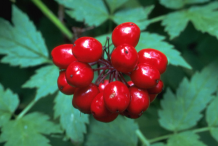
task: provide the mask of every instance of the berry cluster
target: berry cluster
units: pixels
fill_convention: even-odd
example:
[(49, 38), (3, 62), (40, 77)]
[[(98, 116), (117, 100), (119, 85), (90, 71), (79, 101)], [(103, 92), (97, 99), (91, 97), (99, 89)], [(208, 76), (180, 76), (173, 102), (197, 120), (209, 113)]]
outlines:
[[(111, 122), (120, 114), (132, 118), (139, 118), (142, 114), (149, 106), (149, 105), (163, 89), (163, 83), (160, 78), (160, 74), (165, 72), (167, 65), (167, 57), (161, 52), (157, 50), (149, 48), (147, 49), (143, 49), (137, 52), (135, 48), (140, 38), (140, 30), (138, 26), (130, 21), (119, 25), (112, 31), (112, 42), (115, 47), (111, 52), (109, 48), (113, 44), (109, 44), (109, 39), (108, 37), (105, 46), (102, 46), (100, 42), (94, 38), (90, 37), (82, 37), (78, 39), (72, 44), (66, 44), (55, 47), (51, 52), (54, 64), (60, 68), (60, 74), (57, 81), (58, 87), (61, 92), (68, 95), (74, 94), (72, 102), (73, 106), (82, 112), (88, 114), (92, 114), (95, 119), (104, 122)], [(93, 83), (94, 71), (98, 72), (98, 78)], [(126, 81), (125, 76), (130, 76), (131, 81)]]

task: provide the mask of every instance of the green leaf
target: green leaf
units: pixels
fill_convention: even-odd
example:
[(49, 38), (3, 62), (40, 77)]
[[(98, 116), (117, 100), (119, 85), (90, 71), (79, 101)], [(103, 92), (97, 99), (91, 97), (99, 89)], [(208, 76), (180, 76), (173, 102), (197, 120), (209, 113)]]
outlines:
[(174, 46), (173, 46), (168, 43), (164, 41), (165, 37), (157, 34), (145, 32), (142, 32), (140, 36), (140, 39), (138, 45), (136, 46), (136, 50), (139, 51), (142, 49), (147, 48), (153, 48), (158, 50), (162, 52), (167, 56), (168, 60), (169, 63), (173, 65), (187, 67), (185, 68), (191, 69), (191, 66), (180, 56), (180, 52), (174, 49), (173, 50)]
[(89, 122), (88, 116), (87, 114), (83, 114), (78, 110), (72, 107), (72, 96), (68, 96), (63, 94), (60, 92), (59, 92), (55, 99), (55, 104), (54, 108), (55, 112), (55, 118), (60, 117), (60, 123), (62, 128), (66, 131), (66, 135), (76, 142), (83, 142), (84, 138), (84, 133), (86, 133), (86, 124), (90, 123)]
[(66, 10), (67, 14), (71, 15), (70, 16), (78, 21), (82, 21), (81, 22), (85, 21), (85, 23), (91, 26), (92, 25), (98, 26), (108, 19), (109, 17), (109, 15), (107, 9), (102, 0), (65, 0), (56, 0), (58, 3), (63, 5), (68, 8), (73, 9), (71, 10)]
[(192, 22), (197, 30), (198, 30), (204, 33), (206, 32), (215, 37), (218, 38), (218, 18), (217, 20), (218, 14), (218, 10), (217, 12), (218, 6), (218, 2), (214, 2), (205, 6), (193, 7), (188, 10), (188, 14), (189, 18)]
[(168, 8), (175, 9), (179, 9), (186, 5), (186, 4), (190, 4), (201, 3), (207, 2), (210, 0), (160, 0), (160, 4), (161, 4), (166, 7)]
[(49, 141), (45, 136), (41, 135), (44, 134), (48, 135), (52, 133), (58, 133), (62, 132), (60, 129), (59, 125), (57, 125), (49, 121), (49, 117), (46, 115), (39, 113), (32, 113), (25, 116), (20, 119), (10, 121), (7, 123), (2, 127), (1, 142), (6, 142), (5, 146), (40, 146), (49, 146)]
[(2, 126), (9, 121), (12, 115), (18, 106), (19, 104), (19, 99), (17, 95), (12, 93), (13, 92), (9, 89), (8, 89), (4, 91), (3, 87), (0, 83), (0, 96), (1, 94), (0, 99), (0, 127)]
[(218, 141), (218, 126), (217, 128), (218, 124), (218, 105), (217, 107), (218, 103), (218, 95), (210, 104), (207, 109), (206, 112), (206, 119), (209, 126), (210, 128), (211, 126), (210, 131), (211, 135)]
[(57, 87), (57, 80), (59, 73), (58, 68), (56, 66), (52, 65), (47, 65), (49, 66), (42, 67), (36, 71), (36, 74), (32, 76), (30, 80), (25, 83), (22, 87), (25, 88), (37, 88), (36, 100), (37, 100), (49, 94), (51, 94), (55, 92), (58, 88)]
[(37, 65), (47, 62), (49, 62), (48, 57), (48, 52), (43, 39), (40, 32), (37, 31), (34, 25), (29, 19), (26, 14), (25, 14), (15, 6), (13, 4), (12, 9), (12, 19), (13, 25), (12, 25), (7, 21), (1, 18), (0, 19), (0, 42), (5, 42), (0, 44), (0, 54), (2, 54), (6, 55), (1, 61), (1, 62), (6, 63), (8, 63), (13, 66), (17, 66), (18, 65), (22, 67), (34, 66)]
[(187, 131), (182, 133), (176, 134), (174, 135), (169, 138), (167, 142), (167, 146), (206, 146), (203, 142), (199, 141), (200, 137), (196, 134), (190, 131)]
[(129, 0), (106, 0), (106, 1), (109, 6), (111, 14), (113, 14), (115, 10), (121, 6)]
[(163, 20), (161, 24), (164, 26), (165, 26), (165, 31), (170, 35), (170, 39), (172, 39), (180, 35), (180, 33), (186, 28), (189, 18), (188, 20), (187, 14), (183, 11), (179, 12), (177, 12), (171, 13), (167, 15), (166, 16)]
[(153, 10), (154, 6), (152, 6), (154, 5), (150, 6), (143, 8), (145, 7), (140, 7), (129, 9), (127, 9), (121, 10), (114, 14), (115, 15), (111, 18), (113, 19), (115, 23), (120, 24), (126, 22), (132, 22), (137, 24), (141, 30), (143, 30), (148, 26), (149, 22), (147, 19), (148, 16), (151, 11)]
[(150, 146), (165, 146), (165, 144), (160, 142), (156, 143), (155, 143)]
[(135, 122), (134, 124), (134, 120), (128, 119), (121, 116), (117, 116), (119, 117), (112, 122), (108, 123), (103, 123), (98, 121), (93, 118), (92, 119), (89, 128), (90, 126), (90, 133), (88, 133), (87, 138), (87, 140), (85, 144), (87, 146), (110, 146), (135, 146), (137, 145), (137, 137), (135, 132), (138, 128), (138, 126)]
[(218, 70), (217, 65), (218, 67), (218, 61), (216, 61), (211, 64), (203, 69), (200, 73), (196, 72), (192, 77), (190, 81), (186, 78), (183, 79), (176, 92), (175, 96), (170, 89), (167, 89), (167, 91), (164, 95), (164, 99), (161, 102), (162, 110), (159, 110), (159, 117), (160, 117), (159, 121), (161, 126), (166, 129), (172, 131), (178, 131), (190, 128), (196, 125), (198, 120), (202, 117), (201, 111), (204, 110), (213, 97), (211, 94), (215, 92), (217, 87), (218, 87), (218, 78), (217, 74)]

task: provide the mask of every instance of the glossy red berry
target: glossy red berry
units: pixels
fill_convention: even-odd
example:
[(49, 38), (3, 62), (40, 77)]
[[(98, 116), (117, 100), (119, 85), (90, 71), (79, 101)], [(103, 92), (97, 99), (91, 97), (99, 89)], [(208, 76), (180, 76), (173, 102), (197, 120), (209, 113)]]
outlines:
[(111, 58), (111, 62), (114, 68), (119, 71), (125, 73), (127, 73), (133, 71), (133, 70), (136, 66), (138, 62), (138, 54), (134, 47), (133, 47), (130, 45), (126, 44), (122, 44), (122, 45), (117, 46), (113, 52), (112, 51)]
[(128, 89), (126, 85), (123, 83), (119, 81), (116, 81), (109, 83), (105, 88), (103, 92), (104, 97), (104, 101), (107, 108), (110, 112), (115, 113), (120, 113), (124, 111), (128, 106), (130, 102), (130, 94)]
[(149, 94), (150, 100), (150, 104), (152, 102), (156, 99), (157, 95), (158, 94)]
[(160, 79), (160, 74), (158, 70), (154, 66), (147, 64), (143, 64), (141, 63), (137, 65), (136, 69), (132, 72), (131, 71), (131, 76), (130, 76), (132, 81), (135, 85), (136, 86), (143, 89), (146, 89), (154, 87), (157, 85)]
[(72, 51), (75, 57), (81, 62), (90, 63), (90, 62), (94, 62), (101, 58), (103, 52), (101, 43), (96, 39), (91, 37), (81, 37), (75, 41), (73, 46)]
[(111, 122), (117, 118), (118, 114), (116, 113), (110, 113), (112, 114), (105, 116), (107, 117), (94, 117), (96, 120), (107, 123), (110, 122)]
[(66, 79), (65, 72), (66, 71), (61, 71), (58, 78), (57, 82), (59, 90), (63, 93), (67, 95), (71, 95), (74, 94), (76, 88), (71, 86), (71, 85), (68, 84)]
[(72, 52), (72, 50), (73, 44), (62, 44), (64, 45), (60, 45), (54, 48), (51, 53), (52, 59), (54, 64), (60, 68), (61, 69), (66, 69), (70, 63), (71, 63), (77, 60), (74, 56)]
[(134, 47), (136, 46), (139, 40), (140, 36), (140, 28), (134, 23), (130, 22), (126, 22), (124, 23), (123, 23), (119, 25), (113, 30), (112, 35), (112, 41), (115, 47), (116, 47), (122, 44), (128, 44)]
[(164, 85), (162, 81), (163, 80), (159, 80), (158, 84), (154, 87), (153, 88), (147, 89), (149, 94), (158, 94), (162, 92)]
[(80, 88), (88, 86), (92, 81), (94, 77), (94, 73), (91, 67), (91, 66), (86, 63), (81, 63), (83, 62), (74, 61), (76, 62), (71, 63), (68, 67), (66, 71), (66, 78), (68, 83), (73, 86)]
[(89, 86), (82, 88), (77, 88), (74, 94), (72, 102), (73, 106), (81, 111), (81, 112), (90, 114), (91, 112), (91, 104), (94, 98), (98, 95), (99, 91), (98, 87), (95, 85), (91, 83)]
[(134, 83), (131, 81), (129, 81), (127, 82), (130, 87), (134, 86)]
[(104, 82), (99, 84), (99, 88), (100, 92), (103, 92), (104, 88), (109, 84), (109, 80), (104, 80)]
[(159, 70), (160, 74), (164, 73), (166, 69), (168, 62), (166, 55), (161, 52), (161, 51), (149, 48), (147, 49), (143, 49), (138, 52), (139, 58), (139, 63), (144, 63), (149, 64), (154, 66)]
[(140, 89), (134, 86), (133, 86), (129, 88), (130, 94), (131, 99), (130, 102), (129, 106), (127, 107), (127, 111), (132, 114), (135, 115), (139, 115), (143, 113), (145, 111), (146, 111), (149, 106), (150, 102), (149, 95), (147, 91), (145, 90)]
[(132, 119), (136, 119), (140, 117), (142, 114), (138, 115), (130, 114), (132, 113), (128, 112), (128, 110), (126, 110), (122, 113), (120, 114), (122, 115)]

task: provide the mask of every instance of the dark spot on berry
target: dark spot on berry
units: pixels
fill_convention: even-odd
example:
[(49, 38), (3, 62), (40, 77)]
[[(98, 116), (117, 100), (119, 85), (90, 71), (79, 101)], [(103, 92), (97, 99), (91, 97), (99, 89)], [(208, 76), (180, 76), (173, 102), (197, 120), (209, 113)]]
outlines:
[(119, 110), (116, 110), (117, 113), (119, 113)]
[(112, 93), (109, 97), (111, 98), (115, 97), (116, 93)]
[(73, 76), (74, 75), (70, 75), (71, 79)]
[(60, 88), (62, 91), (63, 87), (63, 86), (61, 86)]
[(132, 22), (130, 25), (134, 25)]
[(156, 80), (156, 83), (160, 82), (158, 81), (160, 80)]
[(77, 46), (75, 44), (72, 46)]
[(126, 50), (125, 49), (125, 53), (128, 54), (128, 51)]

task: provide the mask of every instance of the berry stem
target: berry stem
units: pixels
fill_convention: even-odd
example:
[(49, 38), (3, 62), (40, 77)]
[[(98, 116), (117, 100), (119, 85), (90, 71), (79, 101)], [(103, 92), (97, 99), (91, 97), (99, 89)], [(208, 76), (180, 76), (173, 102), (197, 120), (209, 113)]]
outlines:
[(136, 132), (136, 134), (141, 141), (145, 146), (150, 146), (150, 143), (149, 142), (139, 129), (137, 129)]

